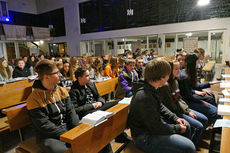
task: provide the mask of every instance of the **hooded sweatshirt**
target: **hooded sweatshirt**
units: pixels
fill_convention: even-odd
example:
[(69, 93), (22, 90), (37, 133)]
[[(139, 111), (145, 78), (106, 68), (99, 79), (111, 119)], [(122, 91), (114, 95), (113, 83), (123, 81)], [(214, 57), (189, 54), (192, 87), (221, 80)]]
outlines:
[(52, 138), (59, 139), (61, 135), (71, 129), (78, 125), (79, 125), (79, 118), (74, 109), (74, 108), (67, 91), (65, 88), (58, 86), (57, 85), (53, 91), (49, 90), (46, 89), (42, 84), (40, 80), (35, 80), (34, 84), (33, 85), (33, 91), (30, 95), (27, 100), (27, 110), (28, 108), (30, 118), (38, 136), (41, 138)]
[[(133, 91), (134, 95), (131, 102), (129, 115), (128, 116), (128, 126), (131, 130), (131, 133), (132, 137), (136, 138), (138, 136), (142, 134), (147, 133), (155, 135), (167, 135), (176, 133), (180, 133), (181, 129), (180, 125), (175, 123), (178, 118), (178, 117), (163, 105), (159, 97), (156, 89), (148, 83), (144, 81), (140, 81), (135, 83), (134, 82)], [(163, 117), (169, 121), (174, 122), (175, 124), (168, 124), (164, 122)]]

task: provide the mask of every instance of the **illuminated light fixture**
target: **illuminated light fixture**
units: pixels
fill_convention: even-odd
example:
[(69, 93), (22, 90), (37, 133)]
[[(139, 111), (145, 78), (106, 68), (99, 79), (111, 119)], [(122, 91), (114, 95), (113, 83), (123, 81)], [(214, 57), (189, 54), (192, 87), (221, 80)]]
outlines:
[(45, 42), (42, 40), (40, 40), (40, 44), (43, 44)]
[(8, 22), (10, 21), (10, 18), (6, 18), (5, 21)]
[(209, 4), (210, 2), (210, 0), (199, 0), (197, 4), (199, 6), (204, 6)]
[(123, 37), (122, 41), (124, 42), (125, 40)]
[(185, 34), (187, 37), (191, 37), (192, 35), (192, 33), (187, 33)]

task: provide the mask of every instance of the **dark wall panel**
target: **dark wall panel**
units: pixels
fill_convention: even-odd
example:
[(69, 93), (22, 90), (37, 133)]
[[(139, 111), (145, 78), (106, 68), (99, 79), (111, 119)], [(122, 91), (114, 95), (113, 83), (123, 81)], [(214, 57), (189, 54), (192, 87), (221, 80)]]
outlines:
[[(80, 18), (85, 18), (87, 23), (81, 24), (81, 33), (86, 33), (104, 31), (120, 29), (139, 27), (154, 25), (159, 25), (163, 24), (176, 23), (190, 21), (205, 20), (203, 19), (217, 18), (230, 17), (230, 0), (212, 0), (209, 5), (202, 7), (197, 6), (197, 1), (193, 0), (92, 0), (79, 4), (80, 10)], [(127, 9), (133, 9), (133, 15), (127, 15)]]

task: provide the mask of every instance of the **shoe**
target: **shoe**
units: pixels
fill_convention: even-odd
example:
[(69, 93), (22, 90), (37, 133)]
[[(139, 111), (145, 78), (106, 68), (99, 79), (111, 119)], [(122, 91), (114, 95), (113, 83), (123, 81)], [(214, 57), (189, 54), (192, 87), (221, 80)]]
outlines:
[(123, 131), (120, 135), (115, 138), (115, 142), (120, 143), (128, 143), (133, 140), (132, 139), (130, 136), (129, 136), (124, 132)]

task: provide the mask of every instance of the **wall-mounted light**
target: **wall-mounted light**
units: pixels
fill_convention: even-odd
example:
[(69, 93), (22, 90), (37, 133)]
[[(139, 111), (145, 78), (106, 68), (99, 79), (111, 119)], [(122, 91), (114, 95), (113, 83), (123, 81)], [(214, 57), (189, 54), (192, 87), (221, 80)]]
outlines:
[(210, 2), (210, 0), (198, 0), (198, 1), (197, 5), (200, 6), (204, 6), (209, 4)]
[(6, 23), (7, 22), (10, 22), (10, 18), (5, 18)]
[(43, 40), (40, 40), (40, 41), (41, 46), (44, 42)]

